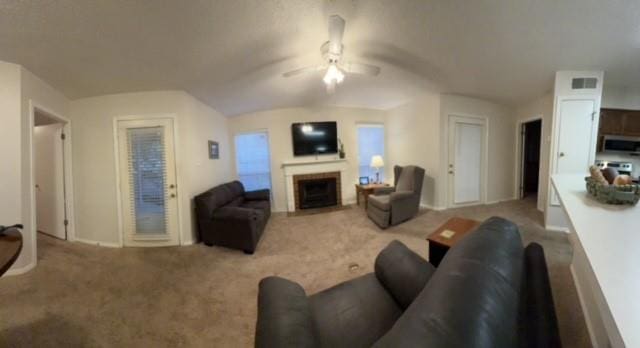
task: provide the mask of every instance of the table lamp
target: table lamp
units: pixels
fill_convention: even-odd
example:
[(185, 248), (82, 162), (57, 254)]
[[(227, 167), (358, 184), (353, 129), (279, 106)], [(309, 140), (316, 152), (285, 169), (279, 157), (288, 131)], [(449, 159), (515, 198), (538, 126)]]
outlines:
[(371, 167), (376, 169), (376, 183), (380, 183), (379, 176), (379, 172), (380, 168), (384, 167), (384, 162), (382, 156), (378, 155), (374, 155), (371, 159), (370, 166)]

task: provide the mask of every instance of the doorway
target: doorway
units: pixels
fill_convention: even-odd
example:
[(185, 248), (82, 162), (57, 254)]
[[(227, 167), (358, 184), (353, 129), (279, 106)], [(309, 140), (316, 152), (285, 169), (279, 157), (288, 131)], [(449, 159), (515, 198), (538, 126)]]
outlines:
[(65, 145), (67, 135), (65, 131), (68, 122), (34, 107), (32, 140), (33, 148), (33, 174), (35, 190), (35, 231), (62, 240), (69, 240), (69, 225), (66, 179), (65, 160), (66, 156)]
[(486, 200), (486, 189), (485, 180), (486, 176), (487, 148), (486, 119), (481, 117), (449, 116), (448, 129), (448, 177), (449, 207), (483, 204)]
[(541, 147), (542, 123), (542, 119), (538, 119), (522, 123), (520, 132), (521, 140), (521, 151), (520, 156), (521, 160), (520, 199), (528, 198), (537, 199), (539, 184), (539, 175)]
[(146, 119), (124, 119), (116, 120), (118, 169), (121, 224), (124, 246), (170, 246), (179, 244), (178, 190), (176, 176), (174, 141), (174, 118), (148, 118)]

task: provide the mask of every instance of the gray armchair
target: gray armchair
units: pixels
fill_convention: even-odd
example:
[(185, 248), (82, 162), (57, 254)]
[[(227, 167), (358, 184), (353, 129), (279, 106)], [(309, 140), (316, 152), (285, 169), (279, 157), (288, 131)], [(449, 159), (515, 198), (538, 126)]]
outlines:
[(370, 219), (382, 228), (386, 228), (390, 225), (396, 225), (412, 218), (419, 212), (420, 200), (425, 170), (417, 166), (394, 166), (394, 187), (376, 189), (373, 194), (368, 197), (368, 204), (367, 213)]

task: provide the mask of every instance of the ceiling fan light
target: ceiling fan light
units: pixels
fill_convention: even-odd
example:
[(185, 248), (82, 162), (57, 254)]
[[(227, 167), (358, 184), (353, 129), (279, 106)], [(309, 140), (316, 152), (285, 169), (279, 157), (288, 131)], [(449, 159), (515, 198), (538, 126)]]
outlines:
[(329, 85), (333, 83), (341, 83), (344, 79), (345, 75), (344, 74), (336, 65), (332, 63), (327, 69), (326, 73), (323, 78), (324, 83), (328, 85)]

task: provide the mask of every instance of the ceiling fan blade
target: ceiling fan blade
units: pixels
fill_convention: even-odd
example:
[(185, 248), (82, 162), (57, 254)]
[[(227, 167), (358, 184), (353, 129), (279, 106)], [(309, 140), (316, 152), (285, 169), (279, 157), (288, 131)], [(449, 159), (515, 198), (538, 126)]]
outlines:
[(309, 73), (326, 69), (326, 66), (322, 65), (317, 65), (319, 66), (311, 66), (298, 69), (283, 73), (282, 76), (285, 77), (289, 77), (301, 74), (308, 73)]
[(381, 69), (380, 67), (366, 64), (356, 63), (345, 63), (342, 68), (348, 73), (361, 74), (365, 75), (376, 76), (380, 73)]
[(344, 32), (345, 26), (345, 20), (338, 15), (331, 15), (329, 18), (329, 52), (335, 54), (340, 54), (342, 51), (342, 40)]

